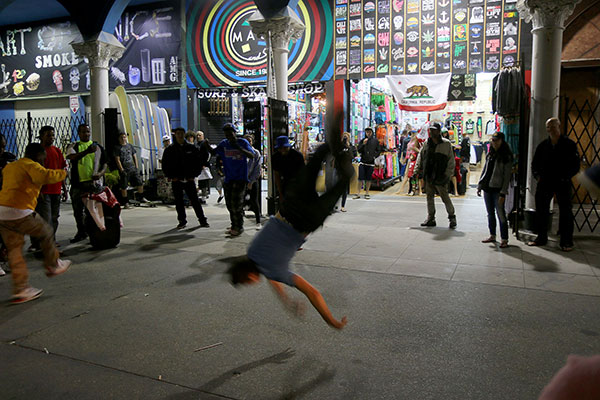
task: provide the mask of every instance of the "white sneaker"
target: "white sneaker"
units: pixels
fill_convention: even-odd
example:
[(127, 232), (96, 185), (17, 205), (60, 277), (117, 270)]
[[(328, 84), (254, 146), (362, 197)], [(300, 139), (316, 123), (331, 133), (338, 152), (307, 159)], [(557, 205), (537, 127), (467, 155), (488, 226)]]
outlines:
[(50, 277), (56, 276), (62, 274), (68, 270), (72, 263), (72, 261), (71, 260), (67, 260), (57, 259), (57, 263), (56, 267), (47, 267), (47, 271), (46, 274), (49, 278)]
[(255, 230), (258, 231), (262, 228), (262, 224), (261, 223), (257, 223), (255, 226)]
[(18, 304), (27, 302), (33, 300), (37, 298), (42, 294), (43, 290), (32, 287), (28, 287), (13, 295), (11, 301), (12, 304)]
[(6, 274), (6, 273), (2, 268), (0, 265), (0, 276), (5, 276)]

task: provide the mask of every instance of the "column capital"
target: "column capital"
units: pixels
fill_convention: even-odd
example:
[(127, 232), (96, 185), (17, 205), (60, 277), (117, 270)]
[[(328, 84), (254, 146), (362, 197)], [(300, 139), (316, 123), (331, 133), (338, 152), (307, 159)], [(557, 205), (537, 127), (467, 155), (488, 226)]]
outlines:
[(102, 68), (107, 69), (111, 61), (121, 58), (126, 48), (118, 41), (114, 35), (102, 32), (91, 39), (80, 42), (72, 42), (71, 45), (77, 55), (88, 59), (91, 68)]
[(566, 18), (572, 14), (575, 7), (581, 0), (518, 0), (517, 7), (520, 15), (526, 22), (533, 21), (533, 30), (544, 28), (553, 28), (564, 29), (564, 22)]
[(293, 42), (300, 39), (305, 29), (305, 25), (297, 16), (294, 11), (289, 8), (285, 11), (269, 19), (265, 19), (259, 11), (256, 11), (248, 20), (254, 34), (260, 37), (267, 38), (269, 31), (272, 45), (273, 48), (279, 50), (283, 49), (287, 50), (291, 39)]

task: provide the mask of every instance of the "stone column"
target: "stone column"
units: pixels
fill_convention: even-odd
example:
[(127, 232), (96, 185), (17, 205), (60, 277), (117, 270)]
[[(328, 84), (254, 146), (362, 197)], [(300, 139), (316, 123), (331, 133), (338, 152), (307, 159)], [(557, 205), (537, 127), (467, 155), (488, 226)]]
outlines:
[[(288, 60), (290, 39), (293, 42), (301, 37), (305, 29), (305, 26), (292, 9), (288, 7), (270, 19), (265, 19), (258, 10), (248, 19), (254, 34), (267, 40), (273, 53), (272, 57), (273, 61), (275, 78), (276, 94), (278, 100), (287, 101), (288, 91)], [(270, 77), (271, 69), (269, 65), (267, 66), (268, 82), (273, 77)]]
[(527, 21), (533, 20), (532, 34), (533, 38), (532, 62), (531, 103), (529, 127), (527, 191), (526, 196), (526, 209), (535, 208), (535, 190), (536, 182), (531, 173), (531, 164), (535, 150), (538, 144), (547, 137), (545, 123), (548, 118), (559, 117), (559, 106), (561, 59), (564, 24), (565, 19), (572, 13), (576, 4), (581, 0), (519, 0), (517, 6), (521, 17)]
[(91, 118), (91, 129), (92, 139), (103, 145), (105, 144), (104, 135), (104, 130), (102, 114), (105, 109), (109, 107), (109, 89), (108, 68), (111, 61), (119, 59), (123, 55), (125, 48), (114, 35), (102, 32), (88, 41), (70, 43), (78, 56), (87, 58), (89, 62), (90, 76)]

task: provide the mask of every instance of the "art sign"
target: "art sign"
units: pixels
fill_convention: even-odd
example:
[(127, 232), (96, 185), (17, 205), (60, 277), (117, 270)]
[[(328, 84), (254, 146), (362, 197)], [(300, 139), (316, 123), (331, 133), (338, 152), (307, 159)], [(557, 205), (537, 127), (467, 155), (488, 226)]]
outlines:
[[(63, 94), (84, 94), (90, 91), (90, 74), (88, 60), (80, 57), (75, 52), (69, 43), (81, 41), (82, 37), (76, 25), (68, 21), (55, 23), (28, 26), (0, 31), (0, 98), (14, 98)], [(126, 48), (123, 57), (109, 66), (109, 82), (111, 90), (122, 84), (128, 89), (151, 87), (181, 86), (179, 52), (181, 41), (178, 12), (175, 8), (155, 6), (153, 8), (129, 9), (124, 12), (115, 29), (115, 36)]]
[[(356, 79), (382, 77), (388, 74), (430, 74), (448, 72), (463, 74), (482, 72), (496, 72), (504, 65), (515, 65), (522, 53), (530, 55), (532, 42), (531, 26), (520, 20), (516, 7), (516, 0), (336, 0), (333, 15), (336, 29), (333, 43), (335, 79)], [(530, 60), (526, 59), (526, 69), (530, 64)]]
[[(188, 87), (202, 88), (239, 86), (251, 83), (266, 81), (267, 67), (267, 41), (255, 36), (247, 19), (257, 10), (253, 0), (208, 0), (190, 3), (187, 12), (187, 31)], [(289, 47), (288, 81), (293, 82), (329, 80), (333, 74), (331, 43), (333, 42), (333, 22), (331, 16), (332, 11), (329, 0), (299, 0), (295, 11), (306, 27), (302, 37)]]

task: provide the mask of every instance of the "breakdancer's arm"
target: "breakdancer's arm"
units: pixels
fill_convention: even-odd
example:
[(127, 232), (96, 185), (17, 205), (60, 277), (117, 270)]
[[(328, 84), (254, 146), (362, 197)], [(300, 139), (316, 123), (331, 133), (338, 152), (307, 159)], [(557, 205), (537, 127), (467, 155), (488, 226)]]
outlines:
[(307, 281), (299, 275), (294, 275), (294, 285), (299, 290), (307, 297), (313, 306), (327, 323), (331, 326), (337, 329), (341, 329), (347, 324), (347, 319), (345, 316), (339, 321), (334, 318), (320, 292)]

